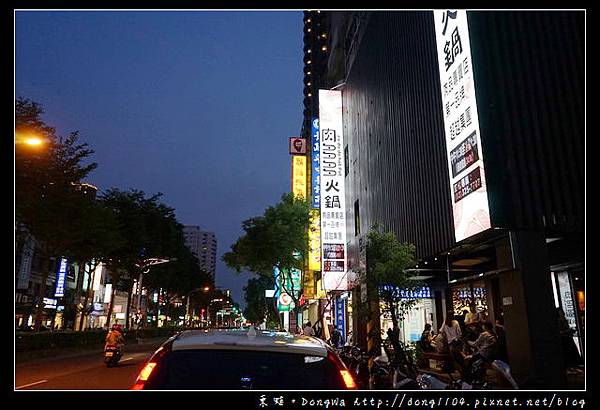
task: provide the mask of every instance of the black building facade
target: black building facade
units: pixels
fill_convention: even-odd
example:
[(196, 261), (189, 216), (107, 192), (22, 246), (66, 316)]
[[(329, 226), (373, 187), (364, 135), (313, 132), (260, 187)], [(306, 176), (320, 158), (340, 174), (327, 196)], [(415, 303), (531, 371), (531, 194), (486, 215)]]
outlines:
[[(416, 267), (435, 289), (438, 317), (451, 308), (458, 311), (474, 302), (491, 320), (505, 322), (509, 362), (518, 381), (529, 386), (562, 387), (566, 385), (557, 307), (563, 308), (578, 339), (580, 353), (585, 353), (584, 188), (585, 94), (584, 75), (584, 12), (468, 12), (468, 19), (482, 144), (488, 188), (491, 228), (456, 243), (448, 169), (433, 12), (323, 12), (328, 22), (328, 61), (320, 87), (342, 89), (346, 156), (346, 204), (349, 269), (359, 270), (364, 261), (364, 237), (375, 222), (394, 232), (400, 241), (415, 243), (419, 262)], [(570, 293), (557, 285), (559, 277), (570, 280)], [(356, 300), (360, 300), (360, 288), (355, 288)], [(359, 339), (367, 336), (356, 328)], [(353, 318), (359, 324), (366, 318)]]

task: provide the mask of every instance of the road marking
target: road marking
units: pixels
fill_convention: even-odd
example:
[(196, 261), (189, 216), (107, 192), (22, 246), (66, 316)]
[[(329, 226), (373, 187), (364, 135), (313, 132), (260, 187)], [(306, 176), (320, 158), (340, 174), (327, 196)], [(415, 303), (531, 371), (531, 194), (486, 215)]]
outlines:
[(32, 383), (17, 387), (16, 388), (16, 389), (20, 389), (33, 386), (39, 384), (47, 382), (49, 380), (42, 380), (40, 381), (39, 381)]
[(122, 361), (133, 360), (133, 357), (129, 357), (129, 358), (121, 360)]

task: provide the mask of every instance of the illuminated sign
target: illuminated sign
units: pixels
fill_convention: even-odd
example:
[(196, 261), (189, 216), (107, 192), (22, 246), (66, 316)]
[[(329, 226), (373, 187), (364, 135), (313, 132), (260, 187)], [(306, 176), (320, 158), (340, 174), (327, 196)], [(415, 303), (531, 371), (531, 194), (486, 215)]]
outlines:
[(321, 245), (320, 222), (320, 214), (318, 210), (315, 209), (310, 211), (311, 219), (308, 234), (309, 245), (308, 248), (308, 259), (309, 269), (315, 271), (321, 270)]
[(314, 274), (314, 271), (310, 270), (307, 270), (304, 272), (302, 286), (304, 298), (309, 299), (316, 299), (317, 292)]
[(112, 284), (106, 284), (105, 289), (104, 298), (103, 302), (106, 303), (110, 303), (111, 299), (112, 289)]
[(314, 118), (312, 122), (312, 148), (311, 152), (312, 158), (312, 166), (311, 170), (312, 178), (312, 204), (313, 208), (320, 209), (320, 145), (319, 122), (319, 118)]
[(307, 194), (307, 172), (306, 168), (307, 160), (306, 156), (296, 155), (292, 155), (292, 191), (295, 197), (306, 198)]
[(455, 237), (457, 242), (490, 228), (489, 208), (477, 108), (467, 16), (466, 10), (445, 11), (434, 11), (438, 60), (446, 141), (447, 157), (453, 210)]
[(56, 309), (57, 307), (57, 301), (56, 299), (48, 298), (43, 298), (44, 308), (51, 309)]
[[(293, 268), (290, 273), (280, 271), (278, 267), (273, 268), (276, 286), (276, 290), (274, 296), (278, 301), (278, 311), (287, 311), (292, 310), (295, 306), (291, 294), (297, 299), (299, 297), (301, 286), (301, 271)], [(281, 294), (287, 294), (283, 301), (287, 301), (288, 296), (293, 301), (288, 304), (282, 304)]]
[(343, 340), (346, 340), (346, 300), (338, 296), (336, 297), (335, 314), (335, 326), (340, 333), (342, 334)]
[(100, 289), (102, 275), (103, 269), (103, 265), (102, 263), (98, 263), (95, 269), (93, 277), (93, 290), (95, 291), (99, 291)]
[(307, 151), (307, 148), (306, 139), (302, 138), (295, 137), (291, 137), (289, 140), (289, 153), (293, 155), (306, 155)]
[(65, 282), (66, 276), (68, 269), (68, 261), (64, 258), (60, 258), (59, 266), (56, 277), (55, 289), (54, 296), (57, 297), (64, 297), (65, 293)]
[[(344, 148), (341, 91), (319, 90), (320, 162), (320, 193), (321, 229), (321, 244), (323, 251), (321, 265), (324, 290), (348, 290), (348, 282), (346, 272), (347, 257), (346, 252), (345, 192), (344, 183)], [(336, 252), (327, 252), (332, 248)]]
[(414, 289), (404, 289), (392, 286), (386, 285), (381, 286), (381, 290), (387, 291), (391, 291), (396, 297), (403, 299), (432, 299), (431, 289), (428, 287), (422, 287)]

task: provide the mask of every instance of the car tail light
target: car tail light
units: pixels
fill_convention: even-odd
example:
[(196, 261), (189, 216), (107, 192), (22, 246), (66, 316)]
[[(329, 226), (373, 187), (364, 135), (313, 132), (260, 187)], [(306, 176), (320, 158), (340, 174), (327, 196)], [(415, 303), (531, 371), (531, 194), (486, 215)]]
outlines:
[(344, 385), (347, 389), (357, 389), (357, 385), (352, 375), (343, 362), (339, 358), (339, 357), (330, 351), (328, 354), (328, 359), (335, 364), (339, 371), (339, 373), (343, 381)]
[(135, 390), (142, 390), (144, 386), (157, 364), (156, 362), (148, 362), (141, 371), (137, 378), (135, 383), (133, 387), (130, 389)]
[(149, 378), (158, 363), (170, 349), (170, 344), (167, 344), (160, 347), (142, 369), (139, 374), (134, 385), (132, 386), (130, 390), (142, 390)]
[(347, 389), (356, 389), (357, 387), (356, 383), (350, 372), (347, 370), (340, 370), (340, 373), (343, 379), (345, 385)]

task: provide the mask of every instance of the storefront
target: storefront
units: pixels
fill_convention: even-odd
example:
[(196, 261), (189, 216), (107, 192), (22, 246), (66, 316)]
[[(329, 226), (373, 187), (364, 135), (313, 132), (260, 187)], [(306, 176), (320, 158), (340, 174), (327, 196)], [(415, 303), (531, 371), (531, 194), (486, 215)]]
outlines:
[(479, 313), (481, 319), (485, 321), (489, 319), (489, 304), (488, 300), (489, 292), (485, 280), (475, 280), (458, 285), (450, 286), (450, 293), (452, 310), (454, 311), (455, 317), (459, 317), (463, 319), (466, 314), (470, 311), (470, 307), (473, 303), (476, 308), (476, 312)]
[[(414, 301), (414, 304), (404, 317), (399, 319), (400, 331), (400, 341), (406, 343), (419, 341), (426, 324), (431, 324), (433, 328), (437, 322), (435, 304), (432, 292), (429, 287), (424, 287), (414, 291), (400, 291), (404, 300), (410, 299)], [(382, 313), (380, 323), (382, 331), (385, 333), (388, 329), (393, 328), (393, 324), (390, 312), (386, 309), (385, 305), (382, 301), (379, 308)]]
[(566, 322), (571, 330), (573, 339), (581, 356), (585, 358), (585, 281), (584, 272), (582, 267), (575, 267), (571, 269), (551, 272), (551, 276), (555, 306), (560, 311), (559, 315), (563, 315)]

